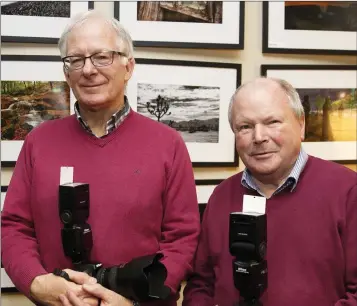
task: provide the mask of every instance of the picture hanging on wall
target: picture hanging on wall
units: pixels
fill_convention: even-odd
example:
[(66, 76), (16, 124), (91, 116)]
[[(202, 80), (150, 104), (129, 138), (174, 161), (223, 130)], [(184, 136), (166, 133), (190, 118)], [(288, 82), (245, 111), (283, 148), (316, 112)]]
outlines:
[(94, 8), (93, 1), (88, 1), (84, 2), (80, 1), (1, 1), (1, 38), (2, 42), (40, 43), (52, 44), (56, 44), (69, 19), (78, 13), (90, 9)]
[(114, 15), (130, 33), (134, 42), (134, 46), (143, 47), (163, 47), (196, 48), (235, 49), (244, 49), (244, 16), (245, 6), (244, 1), (226, 2), (228, 1), (136, 1), (115, 1), (114, 8)]
[(177, 130), (184, 140), (188, 149), (193, 166), (197, 167), (224, 166), (238, 166), (238, 158), (235, 148), (235, 139), (228, 122), (228, 108), (231, 96), (240, 83), (241, 77), (241, 64), (183, 61), (144, 59), (138, 58), (131, 78), (127, 86), (127, 94), (131, 107), (137, 112)]
[(200, 215), (201, 221), (202, 222), (203, 215), (207, 204), (211, 195), (216, 187), (224, 180), (221, 179), (214, 179), (210, 180), (195, 180), (196, 186), (197, 199), (198, 201)]
[(59, 57), (55, 56), (27, 55), (2, 55), (1, 76), (2, 74), (1, 94), (1, 166), (14, 166), (22, 147), (25, 136), (36, 126), (45, 121), (63, 117), (73, 113), (73, 106), (75, 99), (72, 92), (66, 82), (63, 72), (63, 64)]
[(324, 159), (344, 163), (356, 163), (357, 157), (357, 149), (356, 145), (357, 137), (356, 131), (357, 121), (357, 65), (346, 66), (336, 65), (261, 65), (261, 74), (265, 76), (283, 79), (289, 82), (298, 92), (304, 108), (305, 116), (305, 138), (303, 142), (303, 147), (308, 154)]
[(353, 1), (310, 1), (306, 2), (302, 1), (268, 1), (263, 3), (263, 53), (284, 53), (307, 54), (329, 54), (350, 55), (357, 54), (357, 2)]
[[(1, 292), (16, 292), (18, 291), (15, 286), (10, 279), (5, 270), (3, 267), (2, 262), (1, 265)], [(1, 211), (2, 211), (6, 193), (8, 186), (1, 186), (1, 197), (0, 195), (1, 203)]]

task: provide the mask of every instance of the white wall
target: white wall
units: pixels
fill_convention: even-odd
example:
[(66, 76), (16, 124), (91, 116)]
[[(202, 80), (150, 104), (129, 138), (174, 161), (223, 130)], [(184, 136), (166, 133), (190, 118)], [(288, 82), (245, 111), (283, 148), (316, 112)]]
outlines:
[[(262, 55), (262, 2), (246, 2), (245, 11), (245, 49), (241, 51), (229, 50), (174, 49), (168, 48), (138, 48), (135, 52), (135, 57), (146, 58), (171, 59), (182, 60), (242, 63), (242, 83), (260, 75), (260, 65), (265, 64), (326, 64), (357, 65), (357, 56), (336, 56), (314, 55), (284, 55), (280, 54)], [(60, 55), (55, 46), (30, 44), (8, 44), (2, 43), (2, 54)], [(240, 160), (238, 168), (194, 168), (195, 179), (223, 179), (245, 168)], [(19, 294), (10, 294), (2, 293), (1, 301), (3, 306), (27, 306), (32, 304)], [(95, 7), (111, 16), (114, 9), (113, 2), (96, 2)], [(12, 174), (12, 168), (1, 169), (1, 185), (8, 185), (10, 179)], [(352, 169), (357, 170), (356, 165), (346, 165)]]

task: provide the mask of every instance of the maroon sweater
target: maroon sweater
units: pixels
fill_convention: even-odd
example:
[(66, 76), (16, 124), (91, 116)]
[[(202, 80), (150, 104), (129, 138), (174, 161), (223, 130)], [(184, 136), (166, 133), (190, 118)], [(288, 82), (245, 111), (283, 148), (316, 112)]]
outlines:
[[(357, 177), (356, 173), (340, 165), (310, 156), (308, 161), (293, 192), (285, 190), (266, 201), (267, 225), (267, 242), (268, 288), (261, 300), (264, 306), (357, 306)], [(243, 194), (259, 195), (241, 186), (241, 173), (228, 179), (217, 186), (210, 199), (205, 212), (195, 265), (195, 273), (185, 288), (183, 306), (232, 306), (239, 298), (239, 294), (233, 283), (232, 263), (233, 259), (229, 252), (229, 213), (242, 210)]]
[[(90, 215), (88, 221), (93, 231), (93, 247), (90, 258), (92, 262), (100, 262), (107, 266), (116, 265), (129, 261), (133, 258), (161, 251), (164, 255), (163, 261), (168, 271), (166, 284), (175, 292), (186, 275), (191, 269), (193, 256), (196, 249), (200, 223), (192, 166), (185, 144), (176, 131), (132, 111), (126, 119), (116, 130), (106, 137), (99, 139), (83, 130), (74, 115), (42, 124), (28, 135), (22, 149), (9, 186), (2, 214), (2, 245), (1, 249), (3, 266), (17, 288), (28, 297), (31, 281), (38, 275), (52, 272), (55, 267), (72, 268), (71, 260), (64, 255), (61, 240), (61, 226), (58, 210), (58, 187), (60, 183), (60, 166), (72, 166), (74, 170), (74, 182), (90, 183)], [(177, 305), (173, 296), (171, 302), (164, 305)]]

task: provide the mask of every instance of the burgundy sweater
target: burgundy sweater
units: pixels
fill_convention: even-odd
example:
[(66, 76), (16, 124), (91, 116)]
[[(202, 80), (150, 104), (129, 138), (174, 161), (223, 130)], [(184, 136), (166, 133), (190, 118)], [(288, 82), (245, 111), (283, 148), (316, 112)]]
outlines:
[[(357, 306), (357, 177), (356, 173), (340, 165), (310, 156), (296, 187), (292, 193), (286, 189), (266, 201), (267, 225), (267, 244), (268, 288), (261, 300), (264, 306)], [(210, 199), (204, 215), (202, 229), (194, 267), (195, 273), (185, 288), (183, 306), (231, 306), (239, 300), (239, 294), (233, 283), (232, 258), (229, 252), (229, 213), (242, 210), (243, 194), (259, 195), (241, 186), (241, 173), (231, 177), (217, 186)]]
[[(2, 214), (1, 234), (2, 240), (1, 254), (4, 267), (17, 288), (28, 297), (31, 282), (36, 276), (50, 272), (56, 267), (65, 268), (73, 267), (70, 259), (64, 255), (61, 240), (61, 224), (58, 211), (58, 189), (60, 182), (60, 166), (70, 166), (74, 168), (74, 182), (90, 183), (90, 215), (88, 221), (93, 231), (93, 247), (90, 258), (92, 262), (100, 262), (107, 266), (117, 265), (129, 261), (133, 258), (161, 251), (164, 255), (163, 261), (168, 271), (166, 283), (175, 294), (181, 282), (192, 268), (192, 261), (196, 249), (200, 223), (192, 166), (185, 144), (176, 131), (141, 115), (132, 111), (128, 117), (114, 132), (103, 138), (99, 139), (86, 132), (80, 125), (74, 115), (62, 119), (45, 122), (28, 134), (17, 162), (7, 193)], [(177, 293), (164, 305), (176, 305)], [(152, 305), (163, 305), (161, 302)]]

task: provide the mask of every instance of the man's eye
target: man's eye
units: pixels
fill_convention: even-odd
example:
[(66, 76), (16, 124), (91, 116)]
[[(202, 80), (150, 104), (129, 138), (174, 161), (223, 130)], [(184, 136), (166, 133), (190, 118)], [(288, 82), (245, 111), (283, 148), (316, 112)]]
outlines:
[(268, 123), (271, 124), (275, 124), (280, 122), (277, 120), (272, 120)]
[(249, 125), (243, 125), (239, 127), (239, 130), (244, 130), (249, 129)]

